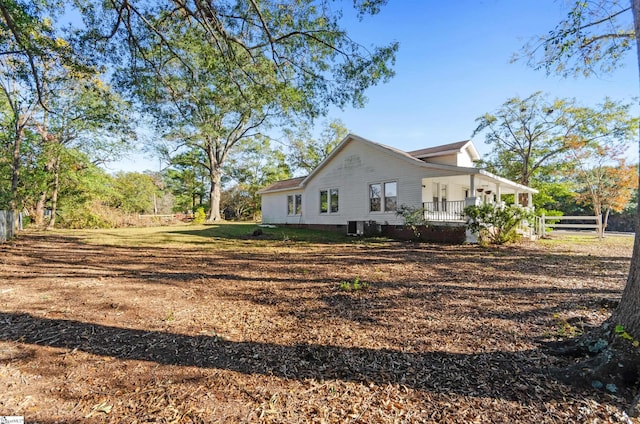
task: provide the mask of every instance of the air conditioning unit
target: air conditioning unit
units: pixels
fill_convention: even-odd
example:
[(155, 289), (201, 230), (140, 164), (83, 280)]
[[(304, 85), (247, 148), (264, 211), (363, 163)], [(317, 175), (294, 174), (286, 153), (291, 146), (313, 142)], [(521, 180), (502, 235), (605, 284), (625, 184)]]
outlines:
[(353, 236), (360, 236), (364, 234), (365, 226), (365, 222), (363, 221), (348, 221), (347, 226), (347, 234)]

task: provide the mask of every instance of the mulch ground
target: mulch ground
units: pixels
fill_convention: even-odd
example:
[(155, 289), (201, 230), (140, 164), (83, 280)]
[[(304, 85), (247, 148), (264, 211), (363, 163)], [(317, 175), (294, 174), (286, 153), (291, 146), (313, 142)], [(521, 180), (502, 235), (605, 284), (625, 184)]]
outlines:
[[(0, 415), (23, 415), (27, 423), (196, 423), (229, 422), (307, 423), (382, 422), (492, 423), (631, 422), (623, 411), (631, 393), (611, 393), (568, 385), (555, 379), (551, 370), (568, 366), (570, 359), (553, 356), (543, 347), (546, 341), (572, 336), (605, 320), (622, 291), (629, 265), (631, 249), (602, 249), (597, 242), (570, 250), (546, 247), (532, 243), (503, 248), (404, 244), (306, 244), (276, 241), (264, 248), (245, 242), (237, 248), (149, 248), (90, 245), (75, 237), (31, 233), (0, 249)], [(356, 277), (369, 288), (349, 291), (340, 289), (340, 282), (352, 282)]]

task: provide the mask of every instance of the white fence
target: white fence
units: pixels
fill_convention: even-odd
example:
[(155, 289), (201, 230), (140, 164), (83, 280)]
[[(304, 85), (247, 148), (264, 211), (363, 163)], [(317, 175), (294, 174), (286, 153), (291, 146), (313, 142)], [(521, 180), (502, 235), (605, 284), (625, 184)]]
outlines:
[(0, 243), (3, 243), (13, 238), (15, 230), (15, 214), (11, 211), (4, 210), (0, 210)]
[[(602, 221), (600, 216), (548, 216), (542, 215), (538, 221), (538, 234), (541, 236), (545, 234), (547, 228), (558, 228), (581, 229), (594, 229), (598, 234), (602, 234), (601, 230), (602, 228)], [(582, 221), (581, 223), (561, 223), (565, 220)], [(585, 220), (589, 223), (584, 223)]]

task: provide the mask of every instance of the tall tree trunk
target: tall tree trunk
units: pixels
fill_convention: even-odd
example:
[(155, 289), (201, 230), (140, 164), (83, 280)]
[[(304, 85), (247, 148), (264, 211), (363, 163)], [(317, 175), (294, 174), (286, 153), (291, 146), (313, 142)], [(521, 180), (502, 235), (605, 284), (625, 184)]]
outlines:
[(46, 187), (40, 192), (37, 202), (36, 200), (35, 214), (35, 218), (34, 222), (37, 227), (42, 227), (44, 224), (45, 209), (47, 196), (47, 192)]
[(608, 221), (610, 214), (611, 208), (609, 207), (607, 207), (601, 222), (601, 237), (604, 238), (605, 231), (608, 225)]
[(11, 189), (11, 198), (9, 206), (10, 210), (15, 213), (18, 207), (18, 200), (19, 198), (18, 189), (20, 174), (20, 168), (21, 164), (20, 159), (20, 153), (22, 141), (24, 133), (24, 127), (20, 123), (16, 121), (14, 145), (12, 155), (12, 166)]
[[(612, 315), (612, 320), (615, 324), (622, 325), (626, 331), (636, 339), (640, 339), (640, 230), (640, 221), (638, 215), (636, 215), (634, 245), (629, 273), (626, 285), (621, 298), (619, 305)], [(631, 0), (634, 19), (634, 25), (638, 58), (639, 72), (640, 77), (640, 0)], [(640, 195), (638, 198), (638, 206), (640, 211)]]
[(221, 179), (222, 175), (221, 168), (222, 164), (221, 161), (216, 154), (217, 153), (213, 141), (209, 140), (206, 147), (206, 151), (209, 163), (209, 174), (210, 186), (209, 190), (210, 200), (210, 209), (207, 217), (206, 222), (212, 222), (221, 221), (222, 219), (220, 212), (221, 192)]
[(209, 214), (207, 218), (207, 222), (212, 222), (221, 221), (222, 219), (220, 212), (221, 190), (221, 173), (217, 167), (212, 166), (210, 172), (210, 188), (209, 192), (210, 196), (210, 207)]
[(57, 202), (59, 187), (59, 174), (60, 156), (58, 155), (54, 162), (53, 169), (53, 173), (54, 177), (53, 182), (51, 198), (51, 216), (49, 222), (47, 226), (47, 230), (51, 230), (55, 228), (56, 217), (57, 211)]

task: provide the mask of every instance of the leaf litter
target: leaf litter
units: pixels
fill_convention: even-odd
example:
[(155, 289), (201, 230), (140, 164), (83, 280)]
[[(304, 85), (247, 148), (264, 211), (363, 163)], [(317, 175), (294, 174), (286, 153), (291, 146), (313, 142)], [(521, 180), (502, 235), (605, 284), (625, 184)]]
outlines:
[[(0, 252), (0, 378), (7, 389), (0, 392), (0, 414), (25, 416), (25, 422), (184, 423), (235, 422), (293, 423), (352, 423), (633, 422), (623, 410), (632, 393), (615, 393), (567, 385), (555, 380), (548, 370), (570, 365), (570, 359), (550, 355), (540, 343), (569, 336), (566, 331), (601, 324), (612, 311), (607, 305), (619, 299), (628, 271), (631, 248), (572, 246), (572, 250), (530, 243), (498, 249), (394, 243), (366, 246), (354, 244), (295, 244), (216, 249), (127, 247), (91, 245), (78, 238), (31, 233)], [(340, 281), (366, 281), (366, 290), (340, 290)]]

